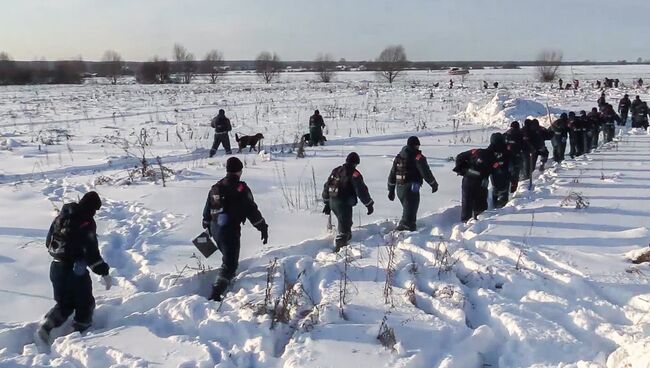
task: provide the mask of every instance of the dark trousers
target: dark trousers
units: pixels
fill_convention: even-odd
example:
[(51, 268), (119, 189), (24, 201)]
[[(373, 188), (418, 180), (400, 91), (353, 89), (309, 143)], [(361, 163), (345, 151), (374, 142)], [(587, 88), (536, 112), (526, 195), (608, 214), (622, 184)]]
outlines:
[(603, 127), (603, 137), (604, 143), (607, 143), (612, 141), (615, 135), (615, 126), (612, 122), (612, 124), (608, 124)]
[(531, 152), (522, 152), (522, 166), (521, 179), (523, 180), (527, 180), (531, 178), (532, 173), (534, 165), (531, 165), (531, 162), (532, 156)]
[(621, 120), (621, 121), (616, 124), (620, 126), (625, 126), (627, 121), (629, 111), (627, 110), (621, 110), (621, 116), (620, 114)]
[(575, 157), (580, 156), (585, 153), (584, 146), (584, 133), (581, 131), (574, 131), (570, 136), (570, 154), (572, 158)]
[(404, 227), (410, 230), (415, 230), (416, 228), (417, 213), (419, 208), (420, 199), (419, 184), (415, 183), (408, 183), (404, 185), (398, 185), (396, 188), (396, 194), (401, 203), (403, 208), (402, 217), (400, 221), (400, 227)]
[(462, 196), (461, 221), (466, 222), (472, 218), (476, 218), (481, 213), (485, 211), (488, 207), (487, 201), (488, 197), (488, 190), (486, 180), (479, 177), (474, 177), (464, 176), (462, 182)]
[(506, 171), (499, 171), (492, 174), (490, 178), (492, 183), (492, 202), (494, 208), (500, 208), (504, 207), (507, 203), (509, 199), (510, 185), (510, 174)]
[(212, 147), (210, 151), (210, 157), (214, 156), (219, 148), (220, 144), (221, 146), (222, 144), (227, 155), (232, 153), (231, 148), (230, 141), (228, 133), (215, 133)]
[(584, 135), (584, 145), (585, 153), (589, 153), (592, 151), (593, 147), (593, 130), (587, 130)]
[(548, 161), (549, 153), (548, 149), (544, 146), (544, 147), (540, 149), (533, 153), (531, 157), (532, 169), (534, 170), (536, 166), (538, 160), (539, 158), (540, 164), (540, 171), (543, 171), (546, 163)]
[[(230, 280), (236, 275), (241, 245), (240, 239), (241, 233), (241, 229), (240, 224), (230, 224), (220, 225), (214, 221), (210, 225), (211, 234), (216, 243), (218, 248), (222, 255), (222, 264), (218, 276)], [(222, 217), (226, 215), (218, 215)]]
[(353, 214), (353, 207), (343, 199), (331, 199), (330, 203), (331, 209), (337, 219), (338, 223), (337, 229), (338, 233), (336, 239), (336, 244), (338, 247), (347, 245), (352, 236)]
[[(551, 143), (553, 148), (553, 160), (558, 163), (560, 163), (564, 160), (565, 156), (566, 146), (566, 136), (556, 135), (551, 139)], [(573, 153), (573, 151), (570, 152)], [(573, 139), (572, 142), (573, 144)]]
[(310, 128), (310, 146), (320, 145), (324, 145), (323, 132), (322, 128), (318, 127), (313, 127), (315, 128)]
[(591, 146), (592, 150), (598, 148), (599, 142), (600, 128), (594, 128), (592, 132), (592, 144)]
[(510, 192), (513, 193), (517, 190), (518, 185), (522, 167), (523, 163), (523, 154), (518, 154), (513, 157), (513, 161), (512, 170), (510, 174)]
[(95, 306), (95, 300), (92, 293), (92, 282), (88, 272), (80, 276), (74, 273), (72, 263), (52, 262), (50, 268), (50, 277), (53, 287), (54, 300), (56, 301), (56, 305), (46, 314), (45, 319), (44, 327), (48, 330), (61, 326), (74, 312), (74, 328), (78, 331), (83, 331), (90, 327)]

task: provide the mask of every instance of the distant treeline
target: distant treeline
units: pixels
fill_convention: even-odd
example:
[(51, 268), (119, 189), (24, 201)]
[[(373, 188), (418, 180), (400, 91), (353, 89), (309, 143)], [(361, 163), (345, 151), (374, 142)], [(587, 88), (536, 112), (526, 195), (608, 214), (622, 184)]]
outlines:
[[(87, 77), (105, 77), (115, 83), (120, 76), (135, 76), (138, 83), (148, 84), (155, 83), (188, 83), (194, 74), (210, 74), (216, 81), (216, 73), (222, 74), (228, 71), (256, 71), (256, 60), (247, 60), (210, 62), (205, 61), (179, 61), (155, 60), (144, 62), (125, 62), (116, 60), (99, 62), (78, 60), (52, 61), (14, 61), (5, 56), (0, 55), (0, 85), (51, 84), (79, 84)], [(444, 70), (454, 67), (477, 69), (489, 68), (516, 69), (522, 67), (535, 67), (540, 65), (541, 61), (443, 61), (437, 62), (420, 61), (407, 63), (405, 70)], [(381, 63), (376, 61), (366, 61), (356, 62), (341, 60), (337, 62), (332, 61), (333, 69), (337, 71), (358, 70), (376, 71), (381, 70)], [(319, 71), (319, 61), (278, 61), (280, 71)], [(580, 62), (560, 62), (562, 66), (650, 64), (650, 61), (629, 63), (624, 61), (612, 62), (597, 62), (584, 61)]]

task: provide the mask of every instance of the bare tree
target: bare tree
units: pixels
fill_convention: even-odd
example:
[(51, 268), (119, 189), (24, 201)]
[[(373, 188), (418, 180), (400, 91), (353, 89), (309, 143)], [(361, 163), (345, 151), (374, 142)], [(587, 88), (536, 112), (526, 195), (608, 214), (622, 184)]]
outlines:
[(408, 64), (406, 53), (402, 45), (397, 45), (393, 46), (389, 46), (384, 49), (376, 60), (378, 73), (383, 78), (391, 84), (400, 74), (404, 70)]
[(216, 83), (217, 79), (224, 73), (223, 66), (224, 62), (223, 59), (223, 55), (220, 51), (216, 50), (211, 50), (206, 56), (203, 62), (203, 67), (205, 72), (209, 73), (211, 79), (211, 83)]
[(182, 74), (182, 82), (186, 84), (190, 83), (196, 71), (195, 58), (193, 54), (187, 51), (185, 47), (179, 44), (175, 44), (173, 49), (174, 57), (176, 63), (175, 67), (175, 72)]
[(144, 62), (136, 75), (137, 81), (140, 83), (151, 84), (162, 83), (168, 83), (170, 79), (170, 66), (168, 61), (164, 59), (161, 59), (156, 56), (151, 60), (153, 61)]
[(543, 50), (539, 55), (537, 60), (538, 66), (538, 74), (540, 81), (545, 82), (551, 82), (555, 79), (563, 57), (562, 51), (556, 50)]
[(115, 51), (111, 50), (107, 50), (104, 54), (102, 58), (102, 68), (103, 72), (106, 77), (113, 85), (117, 84), (118, 78), (122, 75), (123, 61), (121, 55)]
[(255, 64), (256, 72), (267, 84), (269, 83), (279, 75), (281, 70), (281, 64), (279, 56), (275, 53), (271, 54), (271, 53), (267, 51), (262, 51), (256, 58)]
[(332, 79), (335, 72), (335, 64), (333, 56), (330, 54), (318, 54), (315, 60), (315, 64), (316, 72), (320, 81), (324, 83), (329, 83)]

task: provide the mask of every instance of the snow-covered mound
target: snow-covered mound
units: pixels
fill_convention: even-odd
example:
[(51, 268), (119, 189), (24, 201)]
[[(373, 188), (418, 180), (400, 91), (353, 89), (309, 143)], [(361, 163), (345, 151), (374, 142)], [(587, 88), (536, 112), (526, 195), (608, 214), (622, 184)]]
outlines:
[(469, 102), (465, 111), (464, 116), (469, 120), (473, 122), (489, 125), (503, 125), (515, 120), (520, 121), (530, 118), (544, 118), (548, 119), (548, 114), (554, 115), (562, 113), (561, 110), (553, 108), (547, 110), (547, 106), (536, 101), (520, 98), (510, 98), (506, 94), (498, 93), (488, 103), (482, 106)]
[(12, 149), (20, 147), (22, 145), (21, 142), (15, 139), (8, 137), (0, 137), (0, 150), (6, 150), (11, 151)]

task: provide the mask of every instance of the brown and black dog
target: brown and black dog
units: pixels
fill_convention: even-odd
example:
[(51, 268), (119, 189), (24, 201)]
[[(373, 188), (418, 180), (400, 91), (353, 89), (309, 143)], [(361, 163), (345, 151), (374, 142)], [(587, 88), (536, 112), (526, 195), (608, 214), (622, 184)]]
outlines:
[(245, 148), (249, 145), (249, 152), (255, 150), (257, 153), (257, 149), (256, 147), (259, 143), (264, 137), (260, 132), (252, 136), (239, 136), (235, 133), (235, 139), (238, 144), (239, 149), (238, 152), (239, 154)]

